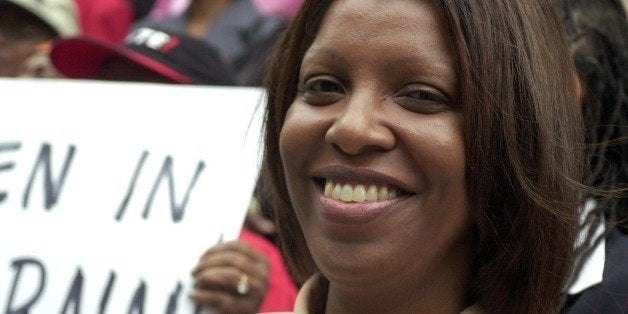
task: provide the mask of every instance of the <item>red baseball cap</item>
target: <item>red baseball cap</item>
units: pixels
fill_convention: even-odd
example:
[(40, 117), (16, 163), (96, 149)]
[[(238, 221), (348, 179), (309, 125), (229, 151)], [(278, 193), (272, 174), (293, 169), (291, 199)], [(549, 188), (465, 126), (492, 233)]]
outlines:
[(89, 79), (98, 78), (99, 73), (114, 59), (120, 59), (149, 71), (174, 83), (185, 84), (214, 85), (234, 85), (233, 75), (216, 50), (203, 41), (186, 35), (149, 27), (143, 27), (132, 31), (121, 45), (115, 45), (105, 41), (85, 36), (80, 36), (57, 41), (51, 53), (52, 62), (59, 72), (68, 78)]

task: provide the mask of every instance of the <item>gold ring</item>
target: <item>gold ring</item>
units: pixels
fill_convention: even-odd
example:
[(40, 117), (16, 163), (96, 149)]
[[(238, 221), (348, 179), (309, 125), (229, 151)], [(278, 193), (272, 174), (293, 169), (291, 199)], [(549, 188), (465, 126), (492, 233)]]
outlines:
[(248, 276), (245, 274), (241, 274), (240, 277), (239, 281), (237, 285), (237, 290), (238, 294), (242, 296), (246, 295), (249, 291), (250, 290), (250, 286), (248, 280)]

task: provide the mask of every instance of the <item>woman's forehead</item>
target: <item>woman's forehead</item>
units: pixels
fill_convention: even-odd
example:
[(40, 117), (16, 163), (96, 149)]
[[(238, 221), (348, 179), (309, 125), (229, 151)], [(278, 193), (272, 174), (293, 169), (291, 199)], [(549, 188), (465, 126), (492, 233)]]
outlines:
[(426, 0), (397, 0), (391, 1), (363, 0), (342, 0), (335, 2), (329, 7), (309, 48), (307, 53), (327, 53), (336, 58), (340, 56), (337, 49), (344, 47), (367, 50), (371, 47), (384, 45), (389, 47), (404, 48), (408, 55), (401, 58), (411, 58), (415, 55), (430, 55), (428, 52), (438, 51), (447, 54), (443, 56), (431, 55), (434, 62), (449, 62), (452, 57), (452, 43), (448, 27), (441, 8), (432, 1)]
[[(444, 14), (440, 7), (435, 1), (429, 0), (391, 0), (387, 1), (369, 0), (339, 0), (331, 3), (325, 13), (321, 24), (319, 28), (318, 33), (324, 30), (325, 27), (330, 28), (336, 32), (348, 33), (348, 35), (360, 35), (367, 34), (371, 36), (377, 35), (378, 31), (382, 29), (407, 29), (420, 30), (422, 26), (440, 24), (444, 19)], [(369, 22), (368, 26), (361, 22), (367, 19)]]
[(407, 78), (420, 79), (429, 77), (440, 78), (439, 81), (447, 81), (448, 89), (451, 94), (455, 94), (454, 85), (448, 83), (457, 77), (456, 55), (445, 18), (439, 6), (430, 1), (404, 0), (385, 1), (367, 0), (340, 0), (331, 5), (327, 12), (313, 41), (301, 61), (301, 74), (317, 72), (338, 71), (347, 74), (349, 71), (376, 74), (382, 79), (393, 76), (400, 80)]

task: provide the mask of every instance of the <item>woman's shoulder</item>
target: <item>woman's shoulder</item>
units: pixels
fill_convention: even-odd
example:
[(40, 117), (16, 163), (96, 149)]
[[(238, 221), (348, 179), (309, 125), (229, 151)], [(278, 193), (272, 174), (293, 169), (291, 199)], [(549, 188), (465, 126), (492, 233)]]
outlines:
[(597, 313), (628, 313), (628, 235), (627, 235), (615, 229), (606, 239), (606, 256), (604, 264), (603, 278), (602, 282), (585, 290), (577, 295), (570, 297), (567, 305), (562, 312), (571, 314), (596, 312)]

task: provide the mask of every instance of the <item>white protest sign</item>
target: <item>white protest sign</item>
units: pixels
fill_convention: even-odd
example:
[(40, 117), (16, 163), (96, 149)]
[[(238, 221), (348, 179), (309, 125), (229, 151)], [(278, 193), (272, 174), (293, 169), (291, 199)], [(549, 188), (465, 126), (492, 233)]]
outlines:
[(264, 96), (261, 89), (200, 87), (153, 84), (88, 82), (64, 80), (21, 80), (1, 79), (0, 84), (4, 99), (0, 107), (0, 230), (0, 312), (12, 313), (194, 313), (195, 309), (188, 297), (193, 283), (190, 273), (203, 252), (221, 239), (228, 240), (237, 238), (253, 188), (260, 162), (261, 109), (256, 108)]

